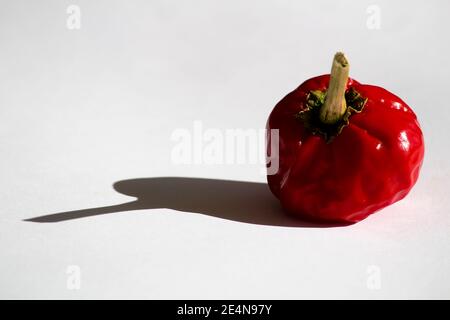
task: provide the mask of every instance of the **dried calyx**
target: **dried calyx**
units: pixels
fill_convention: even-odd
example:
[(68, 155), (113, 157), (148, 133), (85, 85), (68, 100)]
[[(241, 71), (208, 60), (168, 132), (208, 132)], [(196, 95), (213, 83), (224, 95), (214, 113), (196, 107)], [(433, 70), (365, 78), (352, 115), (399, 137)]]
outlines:
[(306, 100), (306, 108), (298, 113), (296, 117), (302, 121), (305, 127), (313, 133), (322, 135), (327, 142), (331, 142), (342, 130), (349, 123), (349, 119), (352, 114), (361, 112), (367, 100), (363, 97), (352, 87), (346, 90), (349, 72), (349, 65), (348, 61), (343, 53), (339, 52), (334, 57), (330, 77), (329, 85), (326, 91), (315, 90), (308, 93)]

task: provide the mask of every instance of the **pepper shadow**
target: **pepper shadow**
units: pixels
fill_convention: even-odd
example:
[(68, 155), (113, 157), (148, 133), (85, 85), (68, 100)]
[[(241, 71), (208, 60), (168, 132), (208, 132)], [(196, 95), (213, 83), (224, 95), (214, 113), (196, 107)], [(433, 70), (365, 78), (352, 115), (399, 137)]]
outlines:
[(114, 213), (139, 210), (166, 208), (184, 212), (197, 213), (228, 220), (259, 225), (293, 227), (335, 227), (340, 225), (319, 224), (296, 219), (285, 214), (281, 208), (278, 201), (271, 193), (266, 183), (210, 179), (178, 177), (157, 177), (153, 178), (139, 178), (119, 181), (113, 184), (113, 188), (119, 193), (137, 198), (132, 201), (115, 205), (56, 213), (39, 216), (24, 220), (25, 221), (44, 223), (53, 223)]

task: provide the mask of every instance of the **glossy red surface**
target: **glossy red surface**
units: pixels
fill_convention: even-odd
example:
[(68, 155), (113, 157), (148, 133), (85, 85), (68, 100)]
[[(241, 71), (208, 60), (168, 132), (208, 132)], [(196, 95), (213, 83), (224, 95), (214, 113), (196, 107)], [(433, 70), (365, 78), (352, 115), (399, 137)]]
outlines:
[[(368, 100), (362, 112), (351, 116), (349, 125), (328, 145), (321, 136), (311, 134), (294, 115), (305, 108), (306, 96), (311, 90), (327, 90), (330, 75), (322, 75), (306, 81), (280, 101), (271, 113), (267, 123), (267, 129), (279, 129), (279, 171), (274, 175), (268, 175), (268, 183), (273, 194), (279, 198), (284, 209), (290, 214), (304, 219), (320, 221), (352, 223), (360, 221), (376, 211), (405, 197), (417, 180), (424, 156), (424, 143), (421, 129), (414, 113), (407, 104), (398, 97), (383, 88), (359, 83), (352, 79), (348, 79), (347, 88), (353, 87)], [(270, 143), (268, 143), (268, 153), (270, 154)]]

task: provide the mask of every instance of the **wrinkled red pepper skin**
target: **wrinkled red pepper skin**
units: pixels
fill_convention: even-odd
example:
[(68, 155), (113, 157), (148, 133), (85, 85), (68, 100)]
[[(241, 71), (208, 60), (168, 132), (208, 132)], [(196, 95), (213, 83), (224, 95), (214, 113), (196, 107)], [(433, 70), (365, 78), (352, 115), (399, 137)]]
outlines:
[[(306, 220), (345, 223), (354, 223), (364, 219), (369, 215), (405, 197), (417, 181), (424, 155), (424, 144), (423, 135), (415, 114), (407, 104), (395, 95), (380, 87), (362, 84), (350, 78), (347, 83), (347, 91), (351, 86), (368, 99), (362, 112), (351, 115), (348, 125), (328, 144), (321, 135), (314, 135), (294, 116), (306, 107), (306, 95), (313, 90), (327, 91), (330, 75), (322, 75), (306, 81), (280, 101), (271, 113), (267, 123), (267, 129), (279, 129), (279, 169), (276, 174), (267, 176), (271, 191), (280, 201), (284, 209), (290, 214)], [(267, 153), (271, 154), (269, 142)]]

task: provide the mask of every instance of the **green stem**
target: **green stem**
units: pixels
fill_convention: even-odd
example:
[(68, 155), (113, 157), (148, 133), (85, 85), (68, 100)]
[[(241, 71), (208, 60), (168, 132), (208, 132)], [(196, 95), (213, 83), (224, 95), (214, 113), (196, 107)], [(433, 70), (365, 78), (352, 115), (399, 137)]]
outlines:
[(324, 103), (320, 110), (320, 120), (326, 124), (333, 124), (339, 121), (345, 113), (347, 108), (345, 98), (345, 94), (346, 86), (349, 74), (349, 65), (348, 61), (343, 53), (339, 52), (335, 54), (332, 65), (329, 84)]

